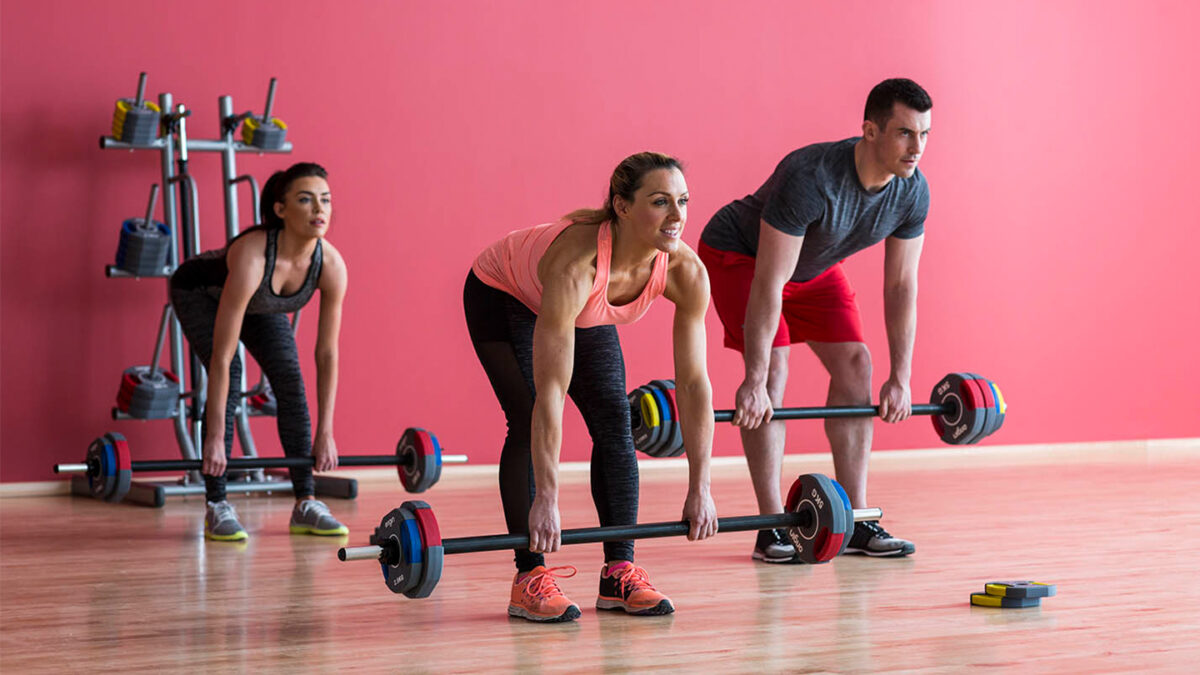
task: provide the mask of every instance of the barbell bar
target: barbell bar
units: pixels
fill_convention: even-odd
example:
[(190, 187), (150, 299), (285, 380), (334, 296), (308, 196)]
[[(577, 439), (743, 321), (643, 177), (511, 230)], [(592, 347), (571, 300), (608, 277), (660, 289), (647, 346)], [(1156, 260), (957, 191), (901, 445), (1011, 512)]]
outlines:
[[(419, 501), (408, 501), (384, 516), (367, 546), (347, 547), (337, 551), (341, 561), (375, 560), (379, 561), (388, 590), (414, 598), (428, 597), (440, 579), (445, 555), (529, 547), (528, 534), (508, 534), (442, 539), (440, 529), (429, 505)], [(792, 485), (785, 504), (785, 513), (718, 518), (718, 532), (728, 532), (783, 528), (796, 549), (798, 559), (809, 564), (827, 562), (846, 550), (855, 522), (881, 519), (882, 511), (877, 508), (853, 509), (845, 490), (835, 481), (821, 474), (807, 474), (799, 477)], [(688, 521), (627, 525), (561, 530), (561, 543), (565, 545), (688, 535), (690, 528)]]

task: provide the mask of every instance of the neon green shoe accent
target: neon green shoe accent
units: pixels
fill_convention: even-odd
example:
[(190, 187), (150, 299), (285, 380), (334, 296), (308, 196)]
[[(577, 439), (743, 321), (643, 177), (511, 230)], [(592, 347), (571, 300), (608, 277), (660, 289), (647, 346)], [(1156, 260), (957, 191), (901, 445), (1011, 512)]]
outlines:
[(342, 536), (348, 534), (348, 528), (333, 517), (328, 508), (323, 502), (313, 499), (307, 499), (299, 502), (294, 509), (289, 524), (289, 531), (294, 534), (309, 534), (321, 536)]
[(291, 534), (308, 534), (322, 536), (331, 536), (348, 535), (349, 531), (345, 524), (333, 529), (319, 529), (305, 525), (289, 524), (289, 530)]

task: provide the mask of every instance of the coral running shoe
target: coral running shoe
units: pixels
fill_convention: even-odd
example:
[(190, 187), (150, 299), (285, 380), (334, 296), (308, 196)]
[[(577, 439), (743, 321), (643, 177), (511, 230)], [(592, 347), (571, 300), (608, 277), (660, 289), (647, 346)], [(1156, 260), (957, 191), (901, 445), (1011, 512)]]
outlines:
[[(569, 578), (575, 575), (577, 571), (573, 566), (562, 566), (549, 568), (538, 566), (528, 572), (517, 572), (514, 578), (508, 614), (514, 617), (518, 617), (537, 622), (563, 622), (577, 619), (581, 614), (579, 607), (565, 596), (558, 586), (556, 578)], [(570, 570), (569, 574), (558, 573), (563, 570)]]
[(626, 561), (618, 561), (604, 566), (601, 571), (600, 588), (596, 606), (599, 609), (623, 610), (627, 613), (637, 615), (663, 615), (673, 613), (674, 607), (670, 600), (652, 586), (644, 569)]

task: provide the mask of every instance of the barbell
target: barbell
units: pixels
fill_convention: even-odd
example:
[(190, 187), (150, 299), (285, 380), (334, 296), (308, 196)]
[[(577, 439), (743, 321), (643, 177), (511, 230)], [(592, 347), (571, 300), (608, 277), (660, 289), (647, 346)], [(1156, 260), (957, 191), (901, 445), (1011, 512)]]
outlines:
[[(1000, 428), (1006, 416), (1007, 406), (998, 386), (986, 378), (970, 373), (950, 373), (934, 386), (930, 404), (914, 404), (911, 408), (912, 415), (931, 415), (935, 432), (943, 442), (956, 445), (977, 443)], [(674, 380), (653, 380), (629, 393), (632, 431), (635, 449), (654, 457), (677, 457), (685, 452), (675, 395)], [(879, 416), (879, 406), (857, 406), (853, 407), (820, 407), (778, 408), (773, 411), (772, 420), (818, 419)], [(732, 421), (735, 410), (716, 410), (713, 419), (718, 422)]]
[[(339, 548), (338, 559), (344, 561), (378, 560), (388, 589), (411, 598), (429, 597), (441, 577), (445, 555), (510, 549), (529, 548), (528, 534), (508, 534), (442, 539), (439, 526), (431, 508), (426, 502), (407, 501), (384, 516), (367, 546)], [(783, 528), (796, 549), (799, 560), (813, 564), (828, 562), (846, 550), (855, 522), (882, 518), (882, 512), (879, 508), (853, 509), (845, 490), (834, 480), (822, 474), (807, 474), (799, 476), (789, 490), (784, 513), (723, 518), (718, 518), (718, 533)], [(678, 521), (562, 530), (560, 542), (564, 545), (688, 535), (690, 527), (688, 521)]]
[[(201, 470), (203, 464), (202, 460), (166, 460), (132, 461), (126, 440), (121, 434), (110, 432), (94, 440), (89, 446), (84, 462), (59, 464), (54, 465), (54, 473), (82, 472), (87, 475), (90, 490), (93, 496), (111, 502), (120, 502), (129, 491), (133, 472)], [(442, 463), (467, 463), (467, 455), (444, 455), (435, 435), (423, 428), (407, 428), (401, 436), (394, 455), (341, 456), (338, 460), (339, 467), (356, 466), (396, 466), (401, 483), (408, 492), (421, 493), (436, 484), (440, 478)], [(227, 470), (313, 467), (313, 457), (251, 457), (227, 459)]]

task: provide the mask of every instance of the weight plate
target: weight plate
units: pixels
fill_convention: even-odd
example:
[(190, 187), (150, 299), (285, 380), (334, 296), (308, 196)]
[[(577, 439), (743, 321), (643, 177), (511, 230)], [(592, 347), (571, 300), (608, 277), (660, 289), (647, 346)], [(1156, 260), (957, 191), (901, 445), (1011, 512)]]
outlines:
[(972, 444), (977, 443), (990, 434), (997, 415), (995, 401), (991, 389), (983, 378), (973, 373), (964, 373), (969, 385), (975, 388), (979, 393), (983, 402), (981, 409), (984, 417), (981, 430), (968, 442)]
[(988, 383), (992, 389), (997, 403), (998, 415), (998, 419), (995, 426), (996, 427), (994, 431), (998, 430), (1003, 425), (1006, 415), (1007, 406), (999, 386), (989, 380)]
[(403, 593), (416, 585), (419, 578), (423, 561), (423, 548), (417, 522), (411, 513), (402, 507), (393, 510), (384, 517), (376, 531), (376, 544), (388, 551), (388, 560), (381, 560), (385, 583), (393, 593)]
[(1051, 597), (1056, 595), (1056, 585), (1032, 581), (996, 581), (985, 584), (985, 591), (988, 595), (1011, 598), (1034, 598)]
[(837, 556), (841, 550), (848, 537), (848, 532), (845, 509), (833, 480), (823, 474), (816, 474), (817, 481), (821, 484), (825, 494), (832, 503), (830, 510), (831, 514), (829, 534), (822, 546), (817, 550), (817, 556), (820, 562), (827, 562)]
[(429, 483), (431, 487), (439, 482), (442, 471), (443, 457), (442, 449), (436, 435), (426, 430), (422, 430), (428, 435), (434, 449), (435, 463), (435, 468), (432, 479)]
[(101, 437), (93, 440), (88, 449), (86, 456), (89, 467), (87, 474), (90, 494), (97, 499), (106, 499), (113, 491), (116, 481), (116, 474), (115, 457), (111, 445), (106, 437)]
[(665, 396), (670, 413), (672, 422), (670, 435), (664, 441), (660, 449), (660, 456), (669, 457), (676, 457), (684, 454), (685, 450), (683, 442), (682, 430), (675, 393), (675, 385), (673, 380), (654, 380), (650, 383), (655, 386)]
[(847, 493), (837, 480), (831, 479), (834, 487), (841, 500), (845, 513), (846, 533), (841, 546), (836, 555), (841, 555), (845, 550), (854, 533), (856, 524), (852, 505)]
[(131, 458), (127, 442), (122, 435), (114, 432), (110, 432), (105, 435), (113, 449), (116, 470), (114, 487), (111, 493), (106, 496), (105, 500), (111, 502), (119, 502), (128, 494), (132, 481)]
[(629, 403), (630, 415), (630, 428), (635, 450), (645, 453), (646, 449), (644, 445), (639, 442), (639, 438), (643, 441), (649, 436), (639, 434), (639, 429), (641, 429), (644, 423), (642, 417), (640, 402), (640, 393), (636, 389), (628, 394), (627, 399)]
[(420, 478), (411, 491), (417, 493), (425, 492), (435, 484), (439, 475), (440, 451), (431, 434), (425, 430), (418, 428), (415, 435), (418, 440), (418, 450), (423, 466)]
[(834, 516), (835, 498), (839, 512), (841, 509), (840, 498), (829, 494), (817, 478), (818, 474), (803, 474), (790, 487), (785, 507), (788, 512), (807, 514), (807, 517), (799, 525), (786, 528), (786, 532), (797, 551), (797, 556), (802, 562), (813, 564), (824, 562), (818, 555), (818, 551), (828, 553), (828, 541), (831, 535), (830, 525)]
[(1040, 606), (1040, 598), (1001, 597), (978, 592), (977, 594), (971, 594), (970, 604), (977, 606), (1005, 608), (1021, 608), (1036, 607)]
[(660, 413), (660, 430), (658, 442), (654, 452), (657, 457), (669, 457), (674, 450), (670, 445), (678, 426), (676, 422), (667, 398), (659, 385), (652, 381), (643, 387), (654, 397), (656, 410)]
[(415, 500), (406, 502), (401, 506), (412, 512), (417, 520), (424, 547), (424, 565), (420, 579), (414, 588), (404, 594), (411, 598), (424, 598), (430, 595), (440, 580), (442, 574), (444, 558), (444, 551), (441, 541), (440, 529), (429, 505), (422, 501)]
[(981, 394), (976, 388), (968, 386), (965, 377), (958, 373), (951, 373), (940, 380), (934, 387), (931, 397), (932, 404), (951, 407), (949, 412), (931, 416), (932, 422), (935, 430), (943, 441), (949, 444), (965, 444), (981, 430), (983, 421), (983, 417), (979, 408), (982, 404)]
[(653, 457), (657, 444), (661, 422), (653, 397), (649, 396), (644, 387), (639, 387), (630, 395), (631, 409), (631, 420), (637, 419), (637, 423), (633, 426), (632, 433), (635, 448)]
[(430, 434), (421, 428), (406, 428), (397, 445), (397, 472), (406, 491), (413, 493), (423, 492), (433, 485), (438, 475), (438, 465), (440, 461), (440, 448), (436, 446)]
[(663, 412), (659, 405), (658, 399), (654, 396), (650, 387), (644, 385), (638, 389), (642, 393), (639, 402), (642, 408), (642, 416), (644, 421), (648, 421), (648, 431), (651, 437), (646, 441), (647, 453), (653, 457), (661, 457), (662, 443), (664, 439), (664, 425)]

